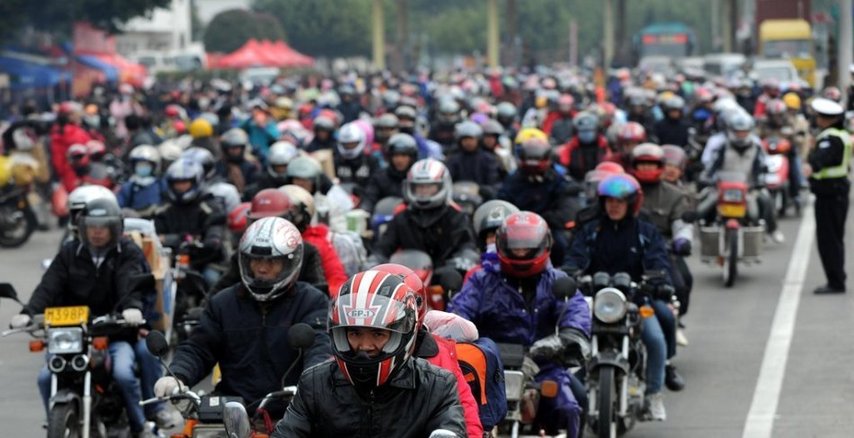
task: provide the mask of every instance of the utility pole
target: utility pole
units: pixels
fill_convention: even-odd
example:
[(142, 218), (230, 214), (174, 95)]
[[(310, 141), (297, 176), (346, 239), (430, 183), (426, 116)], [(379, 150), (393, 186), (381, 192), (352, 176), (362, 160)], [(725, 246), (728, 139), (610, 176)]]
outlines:
[(506, 21), (505, 25), (506, 29), (505, 34), (505, 52), (503, 65), (512, 65), (519, 66), (521, 55), (517, 42), (518, 34), (518, 18), (516, 0), (507, 0), (506, 5)]
[(497, 4), (498, 0), (487, 0), (487, 17), (488, 21), (487, 26), (487, 56), (488, 66), (492, 68), (497, 68), (499, 64), (499, 39), (498, 6)]
[(852, 33), (852, 0), (839, 0), (840, 19), (839, 23), (838, 54), (838, 60), (837, 64), (838, 70), (838, 86), (842, 92), (843, 99), (847, 99), (847, 91), (851, 81), (851, 73), (849, 69), (852, 64), (852, 38), (854, 38), (854, 33)]
[(614, 39), (613, 6), (613, 0), (603, 0), (603, 13), (604, 17), (603, 36), (603, 68), (607, 69), (610, 67), (614, 54)]
[(373, 67), (377, 70), (384, 70), (386, 66), (385, 67), (384, 21), (383, 0), (373, 0), (372, 6), (373, 54)]
[(570, 66), (574, 67), (578, 67), (578, 25), (577, 20), (573, 18), (570, 20), (569, 27), (569, 62)]
[(399, 72), (406, 71), (409, 67), (408, 58), (411, 53), (408, 38), (408, 19), (407, 0), (396, 0), (396, 50), (394, 50), (394, 71)]
[(733, 52), (733, 45), (732, 34), (733, 24), (730, 20), (731, 14), (732, 4), (730, 0), (721, 0), (722, 4), (720, 5), (721, 19), (720, 21), (721, 25), (720, 33), (722, 37), (722, 52)]

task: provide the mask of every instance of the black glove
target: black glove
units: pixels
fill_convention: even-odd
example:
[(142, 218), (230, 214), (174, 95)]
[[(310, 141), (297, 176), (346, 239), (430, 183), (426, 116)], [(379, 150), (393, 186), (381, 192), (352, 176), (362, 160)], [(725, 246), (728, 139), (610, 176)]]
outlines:
[(590, 356), (590, 344), (586, 335), (576, 329), (570, 328), (562, 328), (558, 334), (548, 336), (537, 341), (530, 347), (529, 352), (530, 357), (539, 363), (548, 362), (556, 362), (566, 366), (577, 365), (583, 364)]

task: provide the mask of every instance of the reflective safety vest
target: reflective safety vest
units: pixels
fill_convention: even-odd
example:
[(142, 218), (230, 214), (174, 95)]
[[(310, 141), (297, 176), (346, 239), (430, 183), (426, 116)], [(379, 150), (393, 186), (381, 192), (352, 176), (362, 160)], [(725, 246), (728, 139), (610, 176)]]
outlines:
[(852, 153), (852, 141), (850, 135), (846, 130), (835, 128), (827, 128), (820, 133), (816, 139), (816, 144), (826, 137), (835, 136), (839, 138), (844, 143), (843, 159), (840, 164), (822, 169), (818, 172), (812, 175), (812, 178), (819, 180), (823, 179), (842, 178), (847, 177)]

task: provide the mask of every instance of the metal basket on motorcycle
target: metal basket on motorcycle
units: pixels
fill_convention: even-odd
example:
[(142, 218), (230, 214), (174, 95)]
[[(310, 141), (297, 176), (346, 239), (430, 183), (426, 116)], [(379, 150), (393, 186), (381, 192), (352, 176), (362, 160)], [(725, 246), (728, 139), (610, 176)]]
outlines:
[[(759, 262), (764, 234), (764, 221), (760, 219), (759, 209), (756, 198), (749, 196), (749, 185), (744, 174), (735, 172), (721, 172), (717, 179), (716, 188), (717, 197), (706, 199), (706, 202), (716, 202), (714, 220), (700, 227), (701, 262), (716, 264), (724, 268), (724, 282), (727, 287), (732, 285), (736, 276), (738, 263), (754, 264)], [(704, 211), (702, 205), (697, 210)]]

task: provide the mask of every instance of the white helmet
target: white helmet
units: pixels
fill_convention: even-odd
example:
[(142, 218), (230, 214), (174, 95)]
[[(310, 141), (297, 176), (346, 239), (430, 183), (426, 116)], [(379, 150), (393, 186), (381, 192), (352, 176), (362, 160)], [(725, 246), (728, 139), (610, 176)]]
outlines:
[(337, 148), (339, 153), (346, 159), (353, 159), (359, 156), (363, 151), (365, 147), (365, 135), (361, 128), (354, 123), (348, 123), (341, 127), (338, 133), (338, 141)]
[(75, 189), (68, 195), (67, 203), (70, 217), (68, 223), (69, 230), (73, 233), (77, 232), (77, 223), (80, 214), (85, 208), (89, 201), (100, 198), (106, 198), (116, 202), (116, 197), (114, 193), (105, 187), (98, 185), (85, 185)]
[(287, 177), (287, 170), (281, 173), (274, 170), (274, 166), (287, 166), (290, 162), (290, 161), (299, 156), (299, 149), (293, 144), (286, 141), (278, 141), (271, 145), (270, 147), (267, 158), (268, 163), (267, 170), (271, 177), (284, 181)]
[[(269, 217), (260, 219), (249, 226), (239, 243), (239, 267), (242, 283), (256, 301), (270, 301), (284, 294), (297, 280), (302, 265), (303, 251), (303, 242), (299, 231), (291, 222), (279, 217)], [(274, 278), (258, 278), (252, 267), (252, 261), (260, 259), (277, 261), (283, 265), (280, 271)]]
[(305, 189), (296, 185), (290, 184), (282, 186), (278, 189), (282, 191), (290, 198), (292, 205), (292, 218), (294, 223), (298, 228), (303, 229), (308, 226), (315, 214), (316, 210), (313, 196)]
[[(428, 158), (416, 162), (410, 169), (404, 182), (404, 188), (403, 193), (405, 199), (410, 206), (417, 209), (432, 209), (446, 204), (450, 198), (452, 189), (452, 182), (450, 173), (444, 164), (436, 159)], [(428, 195), (424, 194), (418, 195), (417, 186), (434, 185), (438, 187), (436, 192)]]
[[(161, 159), (158, 149), (150, 145), (139, 145), (132, 149), (129, 155), (129, 160), (133, 173), (132, 179), (142, 185), (148, 185), (153, 183), (156, 179), (156, 177), (160, 170)], [(141, 168), (137, 171), (138, 166)]]

